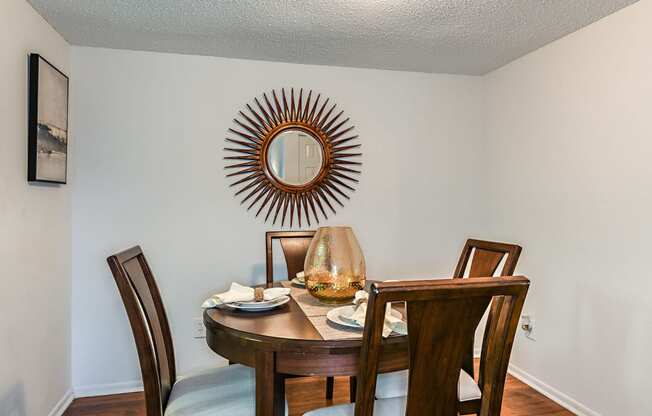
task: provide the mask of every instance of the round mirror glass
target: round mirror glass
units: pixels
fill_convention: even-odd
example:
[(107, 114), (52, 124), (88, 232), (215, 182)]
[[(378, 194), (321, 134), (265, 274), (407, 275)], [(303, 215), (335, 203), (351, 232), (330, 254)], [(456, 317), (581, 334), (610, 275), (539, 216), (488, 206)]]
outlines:
[(298, 129), (289, 129), (282, 132), (273, 138), (269, 146), (267, 156), (267, 162), (270, 170), (277, 179), (285, 184), (298, 186), (307, 184), (317, 177), (321, 169), (323, 157), (322, 147), (317, 139), (305, 131)]

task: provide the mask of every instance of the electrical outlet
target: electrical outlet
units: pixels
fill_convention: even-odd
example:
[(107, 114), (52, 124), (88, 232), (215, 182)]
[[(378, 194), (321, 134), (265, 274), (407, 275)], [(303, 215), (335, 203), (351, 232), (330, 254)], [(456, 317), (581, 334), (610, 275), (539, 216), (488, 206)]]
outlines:
[(200, 317), (196, 318), (193, 318), (193, 337), (197, 339), (204, 338), (206, 337), (205, 327), (203, 321), (204, 320)]
[(520, 327), (524, 334), (527, 339), (534, 341), (536, 341), (535, 326), (535, 321), (534, 316), (525, 314), (521, 316)]

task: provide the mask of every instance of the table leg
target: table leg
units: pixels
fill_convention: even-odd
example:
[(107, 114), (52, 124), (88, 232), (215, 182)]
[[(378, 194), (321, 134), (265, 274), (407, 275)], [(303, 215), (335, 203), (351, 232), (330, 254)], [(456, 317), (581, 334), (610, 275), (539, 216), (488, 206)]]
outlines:
[(356, 376), (351, 376), (349, 379), (350, 400), (351, 403), (354, 403), (356, 398), (357, 390), (357, 380)]
[(283, 375), (276, 373), (275, 356), (275, 352), (259, 351), (256, 354), (256, 416), (285, 416), (285, 378)]
[(326, 398), (327, 400), (331, 400), (333, 399), (334, 381), (334, 377), (327, 377), (326, 382)]

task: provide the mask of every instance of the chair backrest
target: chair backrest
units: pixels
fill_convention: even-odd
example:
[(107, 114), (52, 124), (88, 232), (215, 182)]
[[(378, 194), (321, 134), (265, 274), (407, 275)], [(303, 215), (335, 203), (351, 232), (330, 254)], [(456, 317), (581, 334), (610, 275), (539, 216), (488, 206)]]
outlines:
[(464, 247), (454, 273), (453, 277), (458, 278), (463, 278), (467, 269), (469, 260), (472, 254), (474, 256), (470, 266), (468, 277), (478, 277), (493, 276), (496, 270), (505, 256), (507, 256), (503, 268), (500, 273), (500, 276), (512, 276), (521, 253), (522, 248), (518, 245), (472, 239), (468, 239)]
[(171, 390), (176, 378), (175, 363), (172, 340), (168, 322), (159, 291), (150, 268), (140, 247), (137, 246), (108, 257), (108, 262), (124, 304), (130, 323), (137, 348), (141, 369), (145, 393), (147, 416), (162, 416), (168, 400)]
[(272, 231), (266, 233), (266, 282), (269, 286), (274, 282), (273, 269), (273, 253), (272, 249), (274, 240), (279, 240), (285, 257), (288, 273), (288, 277), (290, 280), (296, 276), (296, 274), (304, 270), (304, 262), (310, 244), (316, 231)]
[(466, 348), (475, 328), (491, 301), (491, 324), (485, 329), (488, 333), (481, 360), (481, 376), (482, 404), (480, 416), (492, 416), (500, 414), (504, 384), (514, 337), (530, 281), (524, 277), (498, 277), (493, 278), (459, 279), (374, 283), (372, 287), (368, 305), (358, 379), (355, 416), (372, 416), (378, 363), (382, 352), (382, 333), (386, 304), (390, 302), (406, 302), (407, 308), (410, 371), (409, 375), (406, 416), (458, 416), (458, 381)]
[[(499, 276), (512, 276), (520, 256), (522, 249), (519, 245), (512, 244), (471, 239), (467, 239), (461, 254), (453, 276), (455, 278), (463, 278), (466, 273), (469, 261), (472, 256), (472, 260), (469, 269), (468, 277), (472, 278), (488, 276), (493, 276), (501, 262), (505, 260)], [(463, 368), (469, 375), (474, 376), (474, 365), (473, 361), (474, 349), (474, 340), (472, 336), (464, 360)]]

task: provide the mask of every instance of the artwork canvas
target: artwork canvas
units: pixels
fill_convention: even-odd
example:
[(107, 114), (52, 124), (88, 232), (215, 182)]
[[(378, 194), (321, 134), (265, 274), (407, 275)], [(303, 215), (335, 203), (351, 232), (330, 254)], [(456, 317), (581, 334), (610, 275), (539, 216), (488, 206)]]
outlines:
[(68, 90), (69, 78), (38, 54), (31, 54), (29, 64), (29, 91), (28, 162), (28, 181), (65, 184), (67, 179), (68, 112)]

